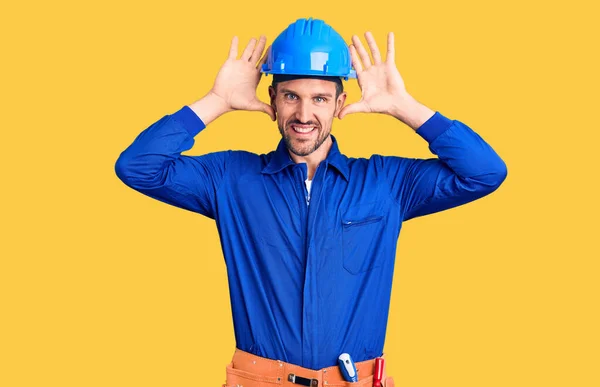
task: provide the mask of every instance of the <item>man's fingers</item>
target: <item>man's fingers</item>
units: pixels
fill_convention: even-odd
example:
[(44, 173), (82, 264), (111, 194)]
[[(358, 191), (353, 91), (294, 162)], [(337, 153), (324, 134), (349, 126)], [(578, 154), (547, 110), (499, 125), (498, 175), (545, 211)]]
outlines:
[(266, 62), (268, 56), (266, 53), (260, 60), (257, 65), (256, 67), (259, 72), (262, 68), (262, 67)]
[(381, 55), (375, 40), (371, 32), (365, 32), (365, 37), (370, 48), (373, 59), (374, 64), (378, 64), (381, 63)]
[(352, 43), (350, 46), (350, 51), (352, 63), (357, 73), (358, 74), (362, 72), (363, 68), (357, 53), (356, 49)]
[(271, 105), (269, 105), (257, 99), (256, 99), (249, 104), (248, 110), (253, 111), (260, 111), (265, 113), (270, 116), (273, 121), (275, 121), (275, 113)]
[(251, 38), (248, 44), (242, 54), (241, 59), (247, 61), (249, 60), (254, 50), (254, 48), (256, 45), (256, 40), (255, 38)]
[(259, 71), (262, 70), (262, 67), (266, 62), (268, 58), (269, 52), (271, 48), (271, 46), (270, 46), (266, 49), (265, 53), (257, 65), (257, 68)]
[(356, 102), (358, 103), (353, 103), (345, 106), (342, 108), (338, 114), (338, 118), (341, 119), (345, 117), (346, 115), (354, 113), (363, 112), (365, 111), (364, 103), (360, 102)]
[(276, 120), (276, 118), (274, 110), (271, 105), (269, 105), (263, 102), (259, 102), (261, 103), (261, 111), (265, 112), (268, 116), (269, 115), (273, 122), (274, 121)]
[(234, 60), (237, 58), (238, 52), (238, 37), (236, 36), (235, 35), (232, 39), (231, 46), (230, 44), (229, 58)]
[(388, 38), (387, 51), (386, 60), (391, 63), (395, 63), (395, 48), (394, 35), (393, 31), (388, 33)]
[(254, 50), (249, 60), (251, 64), (256, 65), (257, 61), (260, 59), (266, 44), (266, 37), (261, 35), (259, 39), (258, 44)]
[(355, 35), (352, 38), (353, 43), (363, 63), (363, 67), (366, 71), (371, 65), (371, 60), (367, 52), (363, 46), (359, 38)]

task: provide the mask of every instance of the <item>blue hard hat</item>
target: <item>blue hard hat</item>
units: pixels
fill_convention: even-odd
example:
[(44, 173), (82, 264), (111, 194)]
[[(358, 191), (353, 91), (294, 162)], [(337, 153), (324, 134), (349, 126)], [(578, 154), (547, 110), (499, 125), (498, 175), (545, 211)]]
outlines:
[(260, 71), (266, 74), (281, 74), (341, 77), (347, 80), (351, 78), (356, 78), (356, 71), (352, 68), (351, 55), (348, 47), (341, 35), (323, 21), (311, 18), (305, 19), (299, 19), (289, 25), (274, 41), (269, 51), (267, 59)]

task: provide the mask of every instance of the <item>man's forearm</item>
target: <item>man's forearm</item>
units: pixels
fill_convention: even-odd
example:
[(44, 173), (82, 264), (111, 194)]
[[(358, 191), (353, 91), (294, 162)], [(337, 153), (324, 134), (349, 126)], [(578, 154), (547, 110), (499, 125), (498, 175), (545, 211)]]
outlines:
[(419, 127), (435, 114), (435, 111), (420, 103), (408, 94), (406, 94), (396, 102), (391, 115), (404, 123), (416, 131)]

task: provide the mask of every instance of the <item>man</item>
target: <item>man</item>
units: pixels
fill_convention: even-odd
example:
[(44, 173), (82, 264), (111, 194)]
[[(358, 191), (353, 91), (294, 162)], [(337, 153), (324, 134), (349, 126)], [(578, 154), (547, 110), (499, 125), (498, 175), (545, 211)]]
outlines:
[[(355, 35), (349, 48), (338, 34), (321, 20), (299, 19), (282, 32), (261, 60), (267, 39), (252, 39), (238, 59), (237, 38), (232, 41), (229, 56), (217, 75), (214, 86), (204, 97), (171, 115), (166, 115), (143, 131), (118, 159), (115, 172), (126, 185), (150, 197), (216, 219), (229, 278), (237, 351), (227, 370), (227, 385), (253, 386), (258, 380), (291, 384), (335, 384), (341, 377), (335, 367), (340, 354), (349, 353), (358, 366), (360, 380), (373, 377), (373, 360), (382, 355), (387, 322), (396, 246), (403, 221), (467, 203), (494, 192), (506, 177), (506, 165), (481, 137), (460, 121), (450, 119), (421, 104), (408, 94), (394, 61), (394, 35), (389, 33), (385, 61), (370, 32), (365, 34), (373, 60)], [(437, 158), (423, 159), (374, 155), (369, 158), (349, 158), (340, 152), (336, 138), (330, 134), (334, 118), (358, 112), (389, 114), (420, 134)], [(277, 121), (282, 138), (276, 150), (260, 155), (242, 151), (222, 151), (199, 156), (182, 156), (194, 143), (194, 137), (219, 116), (234, 110), (261, 111)], [(359, 102), (347, 105), (341, 79), (357, 78), (363, 95)], [(273, 84), (269, 87), (270, 105), (260, 101), (255, 93), (262, 73), (273, 74)]]

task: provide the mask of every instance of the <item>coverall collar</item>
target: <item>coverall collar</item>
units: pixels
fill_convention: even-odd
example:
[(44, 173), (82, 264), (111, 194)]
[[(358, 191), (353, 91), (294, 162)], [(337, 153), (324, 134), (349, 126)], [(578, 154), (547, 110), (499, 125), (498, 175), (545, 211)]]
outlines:
[[(268, 164), (262, 169), (262, 173), (269, 174), (274, 174), (279, 172), (290, 165), (294, 165), (295, 163), (291, 158), (284, 139), (282, 138), (277, 147)], [(347, 157), (342, 154), (339, 150), (337, 139), (332, 135), (330, 135), (332, 139), (332, 146), (324, 162), (336, 168), (346, 180), (348, 180), (349, 170), (347, 162)]]

